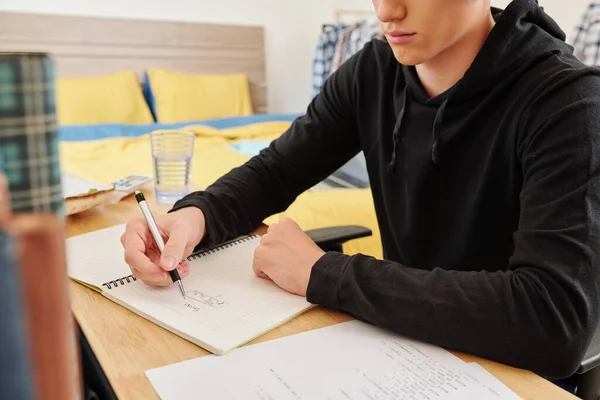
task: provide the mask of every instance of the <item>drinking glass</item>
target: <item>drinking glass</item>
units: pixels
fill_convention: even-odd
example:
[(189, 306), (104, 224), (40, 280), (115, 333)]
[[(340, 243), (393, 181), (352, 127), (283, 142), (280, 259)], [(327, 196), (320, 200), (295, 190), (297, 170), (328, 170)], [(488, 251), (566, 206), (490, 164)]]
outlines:
[(156, 201), (160, 203), (172, 204), (189, 193), (190, 181), (190, 172), (191, 168), (195, 135), (191, 132), (183, 130), (156, 130), (151, 133), (151, 140), (155, 189)]

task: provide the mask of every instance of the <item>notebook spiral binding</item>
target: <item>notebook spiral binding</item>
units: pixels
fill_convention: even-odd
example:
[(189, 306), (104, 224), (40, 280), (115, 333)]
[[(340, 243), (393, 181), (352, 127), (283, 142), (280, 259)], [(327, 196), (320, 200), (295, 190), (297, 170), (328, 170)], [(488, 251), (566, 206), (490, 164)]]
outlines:
[(121, 287), (127, 283), (130, 283), (137, 280), (136, 276), (130, 275), (129, 275), (127, 276), (103, 283), (102, 286), (108, 288), (106, 289), (111, 289), (114, 287), (118, 287), (120, 283)]
[[(234, 246), (239, 244), (245, 242), (252, 240), (260, 236), (257, 235), (251, 235), (238, 238), (224, 243), (215, 247), (211, 248), (207, 250), (201, 251), (194, 253), (187, 258), (188, 261), (194, 260), (220, 251)], [(102, 286), (109, 290), (113, 288), (137, 281), (137, 278), (131, 274), (130, 275), (103, 283)]]
[(252, 240), (258, 237), (258, 235), (252, 235), (250, 236), (246, 236), (235, 239), (224, 243), (215, 247), (202, 251), (194, 253), (187, 258), (188, 261), (194, 260), (220, 251), (234, 246), (239, 244), (245, 242)]

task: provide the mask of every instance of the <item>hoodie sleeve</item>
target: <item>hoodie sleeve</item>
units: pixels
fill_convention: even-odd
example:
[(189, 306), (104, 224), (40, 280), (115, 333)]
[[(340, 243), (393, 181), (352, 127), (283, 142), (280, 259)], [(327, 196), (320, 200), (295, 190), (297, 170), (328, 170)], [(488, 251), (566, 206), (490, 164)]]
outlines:
[(525, 138), (519, 147), (523, 180), (520, 202), (521, 210), (518, 230), (514, 233), (514, 252), (504, 271), (488, 272), (483, 265), (480, 271), (430, 270), (413, 269), (394, 262), (377, 260), (363, 255), (349, 256), (332, 252), (323, 256), (313, 267), (307, 294), (310, 302), (346, 312), (360, 319), (407, 336), (451, 349), (472, 353), (551, 377), (567, 377), (575, 372), (596, 329), (599, 314), (600, 179), (600, 103), (598, 78), (580, 79), (575, 87), (551, 90), (551, 99), (541, 99), (532, 106), (523, 118), (522, 131)]
[(206, 235), (199, 247), (209, 247), (253, 230), (268, 216), (285, 210), (298, 195), (324, 179), (347, 162), (360, 151), (360, 142), (356, 124), (354, 75), (359, 52), (348, 61), (327, 80), (321, 91), (310, 104), (305, 115), (294, 121), (289, 130), (241, 167), (235, 168), (211, 185), (206, 190), (192, 193), (177, 202), (171, 211), (190, 206), (199, 207), (206, 217)]

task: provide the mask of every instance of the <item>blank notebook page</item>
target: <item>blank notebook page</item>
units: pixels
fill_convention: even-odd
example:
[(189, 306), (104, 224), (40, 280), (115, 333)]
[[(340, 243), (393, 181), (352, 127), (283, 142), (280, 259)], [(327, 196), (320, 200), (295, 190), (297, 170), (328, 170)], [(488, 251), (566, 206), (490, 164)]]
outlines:
[(69, 275), (73, 278), (101, 287), (105, 296), (167, 329), (216, 354), (222, 354), (247, 342), (287, 321), (311, 307), (305, 298), (287, 293), (270, 281), (256, 277), (252, 269), (253, 254), (260, 240), (258, 236), (244, 237), (212, 250), (190, 257), (191, 273), (183, 282), (187, 296), (185, 300), (174, 285), (163, 288), (149, 286), (140, 281), (118, 279), (129, 275), (130, 271), (123, 258), (123, 249), (118, 239), (124, 230), (123, 225), (68, 239), (67, 243)]

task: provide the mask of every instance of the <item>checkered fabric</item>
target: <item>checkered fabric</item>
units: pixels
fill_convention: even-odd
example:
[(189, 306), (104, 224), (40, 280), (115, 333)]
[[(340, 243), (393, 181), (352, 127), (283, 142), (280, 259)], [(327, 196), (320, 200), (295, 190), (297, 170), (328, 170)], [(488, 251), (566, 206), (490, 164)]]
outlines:
[(574, 34), (574, 40), (572, 44), (574, 48), (574, 55), (578, 58), (585, 64), (591, 66), (600, 66), (600, 1), (592, 1), (588, 6)]
[(383, 39), (383, 35), (380, 27), (379, 22), (374, 22), (363, 21), (350, 25), (340, 23), (335, 25), (325, 26), (321, 35), (316, 49), (313, 67), (313, 98), (319, 94), (325, 82), (343, 63), (360, 50), (370, 41), (376, 38)]
[(341, 34), (337, 44), (335, 53), (331, 63), (330, 75), (334, 73), (339, 67), (365, 46), (369, 42), (376, 38), (383, 36), (379, 22), (361, 21), (349, 27), (343, 32)]
[(326, 80), (330, 75), (331, 66), (339, 37), (346, 28), (346, 24), (336, 24), (338, 25), (324, 27), (324, 29), (319, 39), (313, 64), (313, 97), (319, 94)]
[(54, 83), (55, 82), (53, 61), (46, 55), (26, 53), (0, 53), (0, 157), (3, 171), (7, 177), (14, 212), (53, 212), (63, 215), (63, 199), (61, 187), (61, 175), (59, 162)]

